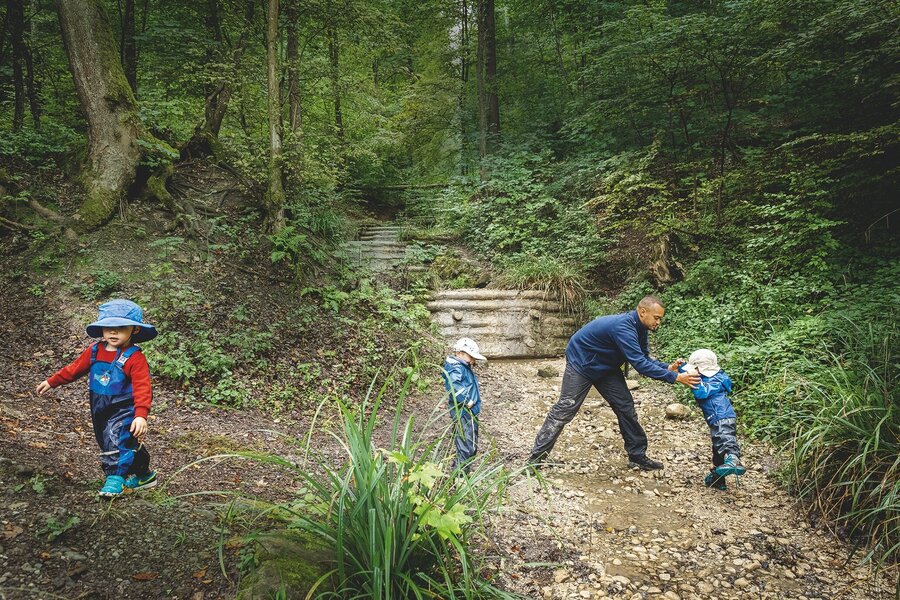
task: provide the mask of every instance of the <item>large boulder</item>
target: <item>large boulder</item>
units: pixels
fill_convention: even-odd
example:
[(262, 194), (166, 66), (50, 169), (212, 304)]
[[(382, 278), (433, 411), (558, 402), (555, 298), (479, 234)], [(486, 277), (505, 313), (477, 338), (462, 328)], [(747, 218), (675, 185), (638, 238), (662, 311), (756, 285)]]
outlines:
[(690, 413), (688, 407), (680, 403), (672, 403), (667, 405), (665, 410), (666, 418), (678, 420), (686, 419)]

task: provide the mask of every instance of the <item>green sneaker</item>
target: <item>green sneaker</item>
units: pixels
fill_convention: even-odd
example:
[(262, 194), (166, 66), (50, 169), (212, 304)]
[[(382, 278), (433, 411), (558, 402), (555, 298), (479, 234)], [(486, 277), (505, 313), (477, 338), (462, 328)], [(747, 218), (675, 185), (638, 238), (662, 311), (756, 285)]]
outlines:
[(706, 487), (711, 487), (715, 489), (723, 491), (727, 490), (727, 485), (724, 477), (718, 475), (714, 472), (710, 472), (705, 478), (704, 483)]
[(132, 475), (127, 478), (124, 483), (124, 486), (130, 490), (135, 491), (146, 489), (156, 486), (157, 482), (157, 474), (155, 471), (151, 471), (147, 474), (142, 476)]

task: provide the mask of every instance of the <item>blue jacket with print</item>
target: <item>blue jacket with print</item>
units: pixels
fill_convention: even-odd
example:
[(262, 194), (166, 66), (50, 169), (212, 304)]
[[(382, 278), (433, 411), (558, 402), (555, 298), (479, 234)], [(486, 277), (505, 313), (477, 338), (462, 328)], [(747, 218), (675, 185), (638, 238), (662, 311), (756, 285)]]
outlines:
[(692, 392), (700, 407), (708, 424), (712, 425), (722, 419), (736, 418), (736, 414), (727, 395), (733, 388), (732, 381), (724, 371), (721, 370), (711, 377), (701, 375), (701, 383)]
[(448, 393), (448, 405), (452, 413), (466, 407), (471, 400), (473, 404), (469, 410), (474, 416), (480, 413), (481, 402), (478, 379), (471, 367), (465, 362), (452, 356), (448, 356), (443, 367), (443, 376), (445, 388)]

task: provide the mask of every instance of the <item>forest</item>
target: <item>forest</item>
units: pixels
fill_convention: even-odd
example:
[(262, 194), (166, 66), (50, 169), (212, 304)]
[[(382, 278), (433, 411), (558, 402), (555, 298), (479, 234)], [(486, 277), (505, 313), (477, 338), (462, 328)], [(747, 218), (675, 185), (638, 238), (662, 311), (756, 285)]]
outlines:
[[(173, 598), (729, 598), (752, 592), (767, 598), (900, 598), (900, 404), (898, 396), (900, 77), (900, 4), (880, 0), (7, 0), (0, 9), (0, 326), (6, 343), (0, 353), (0, 505), (0, 598), (148, 597)], [(584, 483), (614, 515), (619, 488), (656, 497), (691, 530), (691, 503), (752, 515), (670, 552), (634, 551), (660, 544), (666, 530), (636, 521), (560, 535), (554, 543), (524, 537), (523, 479), (552, 506), (555, 486), (574, 485), (578, 464), (531, 478), (522, 465), (548, 405), (518, 406), (559, 392), (556, 379), (524, 384), (534, 367), (561, 369), (563, 351), (480, 367), (485, 404), (479, 462), (462, 486), (452, 473), (440, 365), (449, 348), (431, 314), (438, 300), (471, 290), (536, 292), (558, 305), (571, 333), (595, 317), (631, 310), (649, 293), (665, 301), (666, 318), (651, 339), (653, 354), (672, 358), (712, 347), (733, 381), (740, 434), (758, 464), (729, 495), (677, 497), (683, 485), (675, 438), (690, 429), (703, 462), (709, 459), (701, 416), (670, 424), (661, 409), (673, 401), (695, 406), (689, 390), (640, 381), (651, 437), (671, 453), (673, 475), (632, 481), (621, 467), (598, 467), (606, 480)], [(140, 500), (96, 501), (96, 454), (82, 382), (40, 397), (30, 390), (82, 353), (99, 304), (114, 297), (135, 300), (160, 335), (142, 347), (154, 379), (149, 444), (162, 484)], [(584, 424), (614, 419), (604, 406), (576, 418), (566, 445), (615, 446)], [(770, 498), (783, 498), (784, 527), (820, 541), (805, 543), (765, 521)], [(359, 258), (372, 239), (387, 241), (384, 270)], [(691, 581), (704, 557), (738, 569)], [(121, 535), (153, 548), (143, 558), (113, 548)], [(634, 570), (615, 570), (628, 553), (634, 553)], [(122, 564), (121, 574), (102, 573), (103, 564)]]

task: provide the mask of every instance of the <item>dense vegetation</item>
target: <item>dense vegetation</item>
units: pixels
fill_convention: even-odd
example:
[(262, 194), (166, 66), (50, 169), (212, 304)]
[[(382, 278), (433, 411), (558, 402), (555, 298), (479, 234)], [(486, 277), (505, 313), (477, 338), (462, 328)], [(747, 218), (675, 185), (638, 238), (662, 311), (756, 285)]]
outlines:
[[(590, 314), (631, 306), (644, 292), (660, 290), (669, 307), (659, 341), (661, 355), (683, 355), (700, 346), (714, 349), (739, 386), (735, 401), (748, 428), (785, 443), (793, 458), (785, 480), (845, 533), (867, 541), (878, 560), (896, 561), (900, 547), (900, 412), (896, 399), (898, 279), (896, 219), (900, 7), (885, 0), (800, 0), (601, 2), (580, 0), (366, 1), (261, 3), (226, 0), (200, 2), (102, 2), (127, 89), (119, 106), (134, 106), (139, 164), (121, 194), (163, 203), (184, 237), (209, 237), (218, 222), (199, 209), (172, 174), (204, 158), (229, 167), (253, 210), (228, 240), (252, 229), (273, 262), (290, 265), (291, 275), (324, 305), (358, 301), (382, 306), (392, 301), (372, 289), (353, 290), (352, 276), (332, 268), (331, 250), (344, 234), (343, 218), (364, 202), (382, 203), (389, 186), (447, 184), (409, 190), (407, 216), (422, 240), (457, 235), (493, 268), (495, 283), (553, 289)], [(8, 2), (0, 56), (2, 226), (34, 248), (54, 242), (56, 229), (76, 229), (68, 215), (86, 216), (84, 192), (71, 188), (85, 157), (87, 123), (72, 77), (56, 12), (48, 0), (30, 0), (21, 14)], [(193, 358), (157, 356), (162, 374), (187, 381)], [(215, 251), (246, 260), (246, 246), (218, 241)], [(474, 277), (451, 271), (443, 280), (471, 286)], [(395, 306), (392, 318), (407, 325), (416, 319)], [(229, 370), (227, 351), (211, 368)]]

